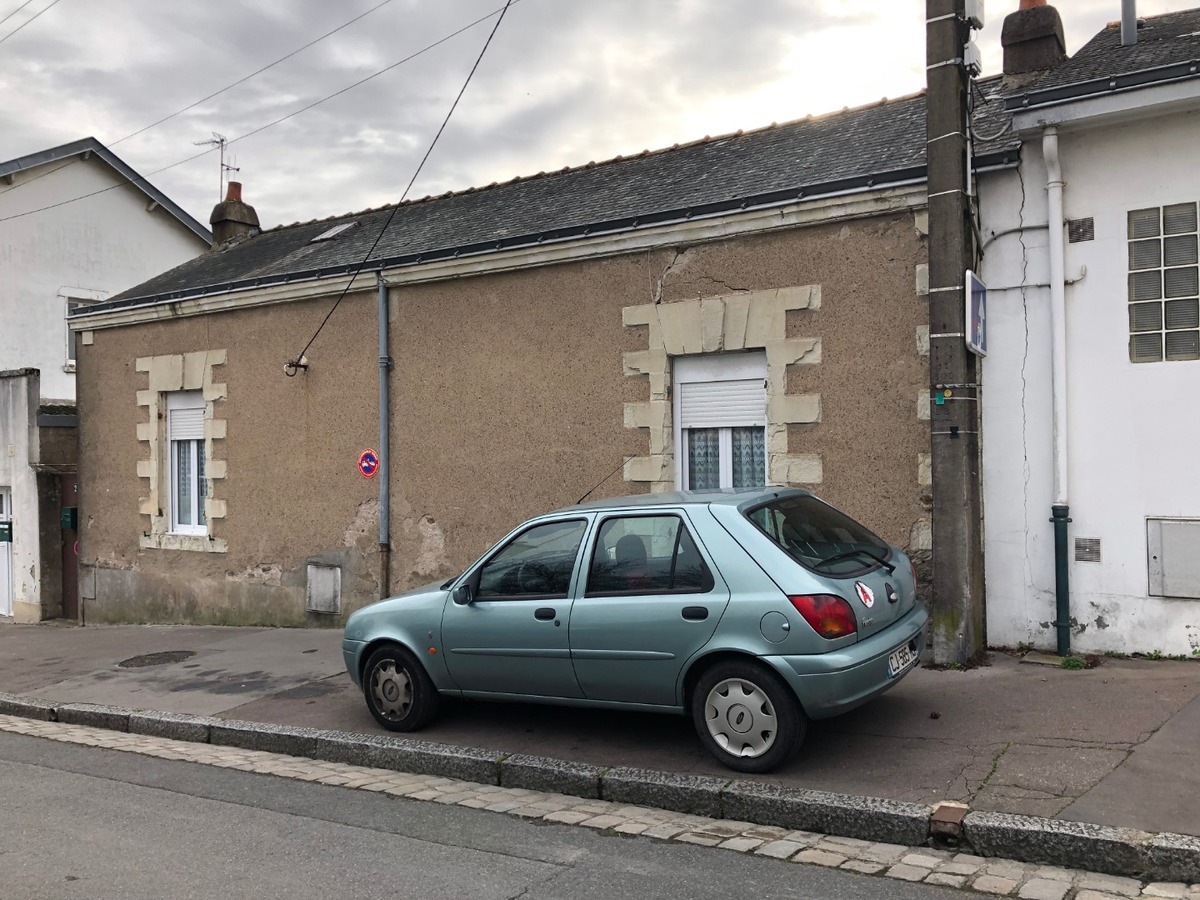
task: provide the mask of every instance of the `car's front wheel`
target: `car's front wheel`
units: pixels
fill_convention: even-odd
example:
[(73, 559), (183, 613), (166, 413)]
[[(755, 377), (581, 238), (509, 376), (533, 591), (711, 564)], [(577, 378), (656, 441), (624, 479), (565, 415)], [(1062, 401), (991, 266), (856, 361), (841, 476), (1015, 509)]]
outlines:
[(368, 707), (378, 723), (388, 730), (403, 732), (416, 731), (428, 724), (437, 712), (439, 696), (435, 687), (425, 670), (410, 652), (399, 646), (385, 646), (371, 654), (364, 669), (363, 688)]
[(789, 761), (798, 750), (806, 730), (807, 718), (791, 690), (774, 673), (755, 663), (731, 660), (715, 664), (701, 675), (692, 694), (692, 717), (701, 742), (721, 763), (735, 770), (753, 773), (769, 772)]

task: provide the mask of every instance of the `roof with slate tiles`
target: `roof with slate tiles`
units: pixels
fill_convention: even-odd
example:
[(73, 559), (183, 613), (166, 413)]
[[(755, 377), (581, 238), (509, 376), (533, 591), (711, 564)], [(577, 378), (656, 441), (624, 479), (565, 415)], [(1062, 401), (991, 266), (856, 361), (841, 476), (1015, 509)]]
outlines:
[[(364, 265), (363, 259), (394, 207), (385, 207), (279, 227), (189, 261), (102, 304), (87, 307), (86, 314), (237, 290), (410, 265), (729, 213), (857, 190), (862, 191), (922, 182), (925, 177), (925, 99), (922, 93), (840, 112), (697, 141), (662, 149), (400, 204), (385, 234)], [(982, 164), (1016, 164), (1019, 142), (1010, 136), (976, 148)], [(341, 223), (358, 223), (333, 239), (313, 243), (313, 239)], [(1002, 111), (998, 102), (982, 114), (1000, 123)]]
[(1010, 110), (1027, 108), (1183, 79), (1200, 77), (1200, 8), (1140, 19), (1136, 43), (1122, 47), (1120, 22), (1112, 23), (1098, 33), (1070, 59), (1041, 79), (1008, 97), (1005, 105)]

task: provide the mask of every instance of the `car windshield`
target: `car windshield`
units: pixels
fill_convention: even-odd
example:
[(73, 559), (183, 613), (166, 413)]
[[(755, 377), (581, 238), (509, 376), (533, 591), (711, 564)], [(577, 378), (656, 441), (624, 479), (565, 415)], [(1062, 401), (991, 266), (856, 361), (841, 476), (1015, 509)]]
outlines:
[(873, 567), (890, 557), (890, 547), (862, 525), (813, 496), (793, 496), (776, 499), (747, 512), (747, 517), (775, 543), (799, 563), (824, 574), (838, 575)]

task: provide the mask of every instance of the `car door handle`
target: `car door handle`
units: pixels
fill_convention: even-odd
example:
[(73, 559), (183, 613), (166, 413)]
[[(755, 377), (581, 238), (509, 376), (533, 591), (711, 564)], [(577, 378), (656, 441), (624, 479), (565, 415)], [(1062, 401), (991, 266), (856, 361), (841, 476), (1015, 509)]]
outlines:
[(702, 606), (690, 606), (682, 608), (682, 617), (687, 620), (696, 621), (702, 621), (708, 618), (709, 612), (707, 608)]
[(538, 608), (535, 612), (535, 618), (542, 621), (548, 621), (553, 620), (556, 616), (556, 610), (552, 608)]

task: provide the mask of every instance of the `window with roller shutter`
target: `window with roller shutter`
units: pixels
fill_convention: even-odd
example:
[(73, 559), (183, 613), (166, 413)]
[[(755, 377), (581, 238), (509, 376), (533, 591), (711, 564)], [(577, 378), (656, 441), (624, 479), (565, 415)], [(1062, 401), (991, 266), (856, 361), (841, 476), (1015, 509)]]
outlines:
[(170, 531), (174, 533), (204, 535), (208, 533), (204, 504), (207, 492), (204, 428), (205, 402), (201, 391), (173, 392), (167, 395), (167, 420), (169, 485), (167, 489), (170, 509)]
[(679, 486), (687, 491), (762, 486), (766, 483), (766, 356), (762, 353), (740, 353), (678, 358), (674, 363), (675, 407), (680, 453)]

